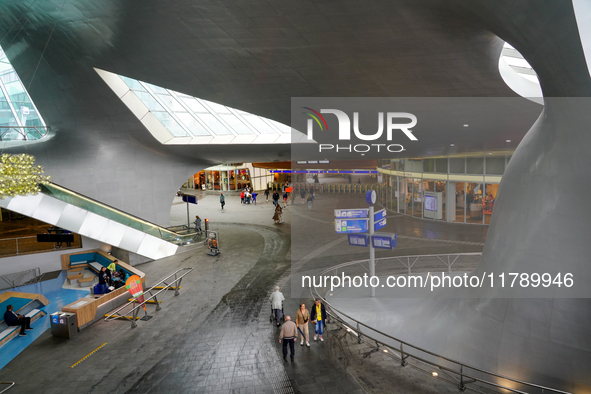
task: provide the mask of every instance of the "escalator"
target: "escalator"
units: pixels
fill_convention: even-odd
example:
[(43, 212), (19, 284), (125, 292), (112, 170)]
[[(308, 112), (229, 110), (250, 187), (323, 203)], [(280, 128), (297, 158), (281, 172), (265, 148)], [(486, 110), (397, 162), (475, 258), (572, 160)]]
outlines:
[(179, 246), (197, 242), (197, 235), (192, 229), (175, 227), (174, 231), (157, 225), (109, 206), (53, 183), (41, 186), (41, 192), (36, 195), (10, 197), (0, 200), (1, 207), (87, 237), (152, 259), (157, 259), (170, 256), (175, 254)]

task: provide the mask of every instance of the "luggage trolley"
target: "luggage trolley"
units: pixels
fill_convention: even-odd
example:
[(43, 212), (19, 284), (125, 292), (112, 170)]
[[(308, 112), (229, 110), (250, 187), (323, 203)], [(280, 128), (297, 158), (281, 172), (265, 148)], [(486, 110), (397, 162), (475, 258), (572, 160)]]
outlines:
[[(271, 311), (270, 318), (270, 322), (273, 323), (276, 321), (276, 317), (274, 311), (271, 304)], [(282, 314), (281, 319), (283, 322), (284, 324), (285, 320), (284, 306), (282, 301), (282, 306), (281, 310)], [(281, 324), (281, 321), (280, 322)]]

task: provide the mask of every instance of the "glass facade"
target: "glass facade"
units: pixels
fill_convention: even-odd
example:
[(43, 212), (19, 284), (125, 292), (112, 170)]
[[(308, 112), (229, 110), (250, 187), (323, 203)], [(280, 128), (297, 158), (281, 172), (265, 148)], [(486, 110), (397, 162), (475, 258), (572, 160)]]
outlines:
[(424, 219), (473, 224), (490, 224), (500, 180), (511, 156), (507, 155), (498, 156), (488, 155), (484, 157), (469, 157), (381, 160), (379, 170), (382, 180), (381, 202), (384, 206), (396, 212)]
[(0, 141), (6, 141), (39, 139), (47, 135), (47, 128), (41, 116), (32, 101), (22, 82), (11, 64), (2, 48), (0, 46)]

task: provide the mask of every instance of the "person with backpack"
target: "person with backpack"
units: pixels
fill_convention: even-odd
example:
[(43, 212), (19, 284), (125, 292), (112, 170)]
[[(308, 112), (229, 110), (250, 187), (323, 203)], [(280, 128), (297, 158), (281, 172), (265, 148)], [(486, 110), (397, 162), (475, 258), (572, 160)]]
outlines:
[(268, 186), (264, 192), (266, 198), (266, 202), (268, 202), (268, 197), (269, 199), (270, 190)]
[(221, 209), (223, 210), (224, 208), (225, 202), (225, 198), (223, 194), (224, 193), (221, 193), (220, 198)]

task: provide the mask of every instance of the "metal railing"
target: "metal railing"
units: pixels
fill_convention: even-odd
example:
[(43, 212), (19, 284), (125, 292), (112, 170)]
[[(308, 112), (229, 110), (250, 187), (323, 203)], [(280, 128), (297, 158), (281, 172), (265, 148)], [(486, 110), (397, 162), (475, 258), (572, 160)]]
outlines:
[(15, 382), (1, 381), (0, 380), (0, 385), (9, 385), (9, 386), (3, 389), (0, 393), (1, 394), (5, 392), (11, 388), (15, 385)]
[[(435, 353), (380, 331), (348, 315), (331, 305), (312, 282), (310, 292), (313, 298), (320, 299), (327, 307), (327, 313), (340, 326), (346, 329), (348, 333), (357, 337), (359, 343), (366, 341), (374, 343), (377, 352), (381, 350), (386, 355), (400, 361), (401, 366), (407, 366), (409, 358), (421, 362), (437, 369), (453, 379), (461, 392), (469, 388), (465, 385), (478, 382), (491, 387), (505, 390), (515, 393), (528, 394), (534, 391), (524, 391), (507, 385), (507, 383), (515, 386), (520, 385), (528, 389), (535, 389), (535, 393), (551, 393), (568, 394), (572, 393), (516, 379), (475, 367)], [(375, 260), (397, 259), (409, 269), (409, 274), (413, 264), (422, 257), (476, 255), (475, 253), (444, 255), (404, 256), (383, 258)], [(348, 262), (325, 269), (317, 276), (323, 276), (332, 271), (338, 272), (339, 269), (354, 265), (360, 265), (364, 268), (363, 263), (368, 261), (367, 259)], [(376, 338), (378, 335), (399, 346), (392, 345)], [(426, 355), (421, 357), (416, 354), (410, 353), (409, 349)], [(457, 259), (447, 265), (450, 273), (451, 266)], [(492, 382), (495, 378), (505, 384)], [(439, 259), (445, 264), (446, 259)], [(408, 264), (402, 263), (405, 258)]]
[[(194, 270), (194, 268), (181, 268), (176, 271), (165, 278), (161, 280), (149, 289), (144, 292), (144, 302), (138, 303), (136, 298), (121, 307), (114, 312), (107, 316), (106, 315), (105, 321), (109, 321), (117, 319), (130, 319), (132, 323), (131, 327), (135, 328), (137, 325), (136, 321), (138, 318), (139, 309), (143, 307), (149, 301), (154, 300), (158, 312), (161, 308), (157, 296), (162, 292), (171, 289), (175, 290), (174, 296), (178, 296), (181, 282), (182, 282), (182, 278)], [(130, 305), (134, 305), (132, 309), (124, 314), (118, 313)], [(165, 285), (155, 293), (152, 292), (158, 287), (161, 287), (161, 285)], [(167, 281), (174, 276), (175, 279), (168, 283)], [(145, 294), (150, 294), (150, 297), (146, 298)], [(187, 271), (180, 275), (179, 274), (181, 271)], [(132, 313), (132, 317), (128, 315)]]
[[(375, 190), (380, 193), (383, 184), (375, 183), (368, 184), (348, 183), (294, 183), (290, 185), (292, 189), (292, 193), (299, 193), (303, 190), (310, 193), (312, 190), (317, 193), (338, 193), (343, 194), (364, 193), (369, 190)], [(281, 190), (282, 185), (278, 184), (277, 188)]]
[(79, 248), (81, 247), (81, 238), (76, 234), (74, 234), (74, 241), (71, 246), (62, 247), (58, 247), (56, 242), (51, 243), (47, 242), (37, 242), (37, 236), (32, 236), (13, 238), (4, 238), (0, 239), (0, 257), (5, 257), (22, 255), (27, 254), (43, 253), (57, 250)]
[(34, 283), (38, 283), (41, 279), (42, 275), (39, 267), (35, 268), (22, 271), (0, 275), (0, 290), (4, 290)]
[(0, 141), (16, 141), (37, 140), (42, 138), (48, 135), (50, 128), (43, 126), (0, 126)]

